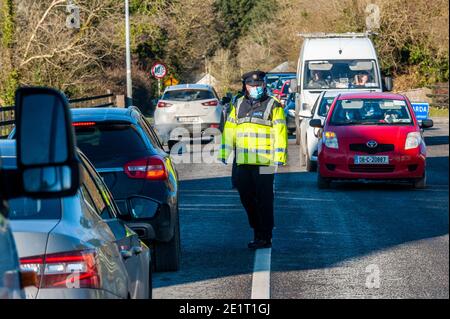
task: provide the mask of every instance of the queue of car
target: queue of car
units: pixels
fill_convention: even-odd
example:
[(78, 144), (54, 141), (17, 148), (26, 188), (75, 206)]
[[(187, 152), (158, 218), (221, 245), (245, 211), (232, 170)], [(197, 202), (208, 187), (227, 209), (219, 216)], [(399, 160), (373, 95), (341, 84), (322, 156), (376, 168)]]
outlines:
[[(29, 137), (16, 145), (16, 139), (20, 139), (19, 125), (10, 133), (8, 140), (0, 141), (1, 195), (9, 198), (8, 209), (2, 205), (0, 247), (5, 248), (2, 255), (0, 271), (0, 296), (6, 298), (152, 298), (152, 271), (170, 271), (179, 270), (181, 250), (178, 209), (178, 176), (169, 155), (165, 153), (156, 133), (137, 108), (131, 107), (126, 109), (110, 108), (72, 110), (72, 115), (64, 114), (68, 109), (67, 101), (62, 93), (47, 88), (48, 99), (58, 99), (59, 103), (48, 113), (59, 112), (60, 118), (55, 117), (51, 119), (59, 122), (57, 127), (48, 125), (45, 134), (32, 134), (25, 130)], [(17, 177), (22, 175), (23, 165), (17, 151), (26, 140), (30, 150), (38, 154), (69, 155), (67, 161), (72, 160), (69, 165), (62, 166), (60, 172), (53, 172), (53, 166), (37, 175), (23, 175), (21, 183)], [(43, 143), (49, 133), (49, 140), (60, 138), (50, 151), (37, 149), (52, 143)], [(29, 108), (41, 102), (38, 95), (30, 94)], [(64, 122), (71, 126), (65, 133), (51, 132), (49, 128), (64, 130)], [(72, 151), (72, 134), (80, 148)], [(30, 189), (35, 191), (25, 191), (26, 183), (30, 183)], [(17, 110), (21, 108), (19, 100), (16, 104)], [(7, 195), (15, 189), (19, 190), (12, 195)], [(65, 135), (68, 141), (61, 141)], [(42, 155), (29, 155), (37, 158)]]

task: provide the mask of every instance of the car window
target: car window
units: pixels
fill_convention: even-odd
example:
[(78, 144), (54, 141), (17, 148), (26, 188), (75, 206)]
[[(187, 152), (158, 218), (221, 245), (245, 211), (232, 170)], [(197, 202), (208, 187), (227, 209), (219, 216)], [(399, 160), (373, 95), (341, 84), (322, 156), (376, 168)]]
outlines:
[(94, 168), (90, 165), (86, 165), (86, 168), (97, 187), (104, 202), (107, 208), (108, 213), (107, 215), (105, 211), (104, 214), (105, 215), (101, 217), (103, 218), (115, 218), (117, 214), (117, 207), (107, 187), (101, 178), (97, 173)]
[[(105, 202), (104, 197), (101, 190), (97, 184), (89, 173), (83, 165), (81, 169), (84, 188), (84, 191), (82, 188), (82, 192), (85, 191), (89, 195), (85, 198), (93, 207), (102, 219), (107, 219), (111, 218), (111, 214), (108, 207)], [(90, 201), (88, 200), (90, 196)]]
[(323, 97), (321, 100), (319, 105), (318, 106), (317, 114), (320, 116), (325, 117), (326, 117), (329, 109), (335, 97)]
[(199, 100), (212, 99), (216, 98), (214, 95), (214, 93), (208, 90), (182, 89), (184, 90), (176, 90), (166, 91), (163, 96), (162, 100), (182, 101), (186, 101), (187, 102)]
[(9, 209), (8, 218), (12, 220), (21, 220), (38, 219), (42, 220), (49, 219), (61, 219), (61, 199), (34, 199), (23, 197), (9, 200)]
[(304, 89), (342, 89), (375, 88), (379, 88), (379, 83), (376, 71), (377, 69), (375, 60), (320, 60), (318, 61), (306, 61), (304, 72)]
[(151, 141), (152, 145), (156, 148), (163, 149), (163, 146), (162, 146), (158, 137), (154, 131), (151, 126), (145, 118), (146, 117), (141, 117), (140, 122), (144, 130), (147, 134)]
[(334, 125), (375, 124), (379, 125), (412, 124), (412, 117), (405, 100), (378, 99), (347, 99), (345, 100), (338, 100), (333, 110), (330, 124)]
[(106, 123), (95, 123), (90, 126), (75, 126), (77, 145), (83, 152), (93, 163), (95, 165), (100, 161), (106, 158), (113, 158), (119, 155), (144, 151), (147, 149), (146, 145), (136, 128), (129, 123), (124, 123), (120, 124), (104, 122)]

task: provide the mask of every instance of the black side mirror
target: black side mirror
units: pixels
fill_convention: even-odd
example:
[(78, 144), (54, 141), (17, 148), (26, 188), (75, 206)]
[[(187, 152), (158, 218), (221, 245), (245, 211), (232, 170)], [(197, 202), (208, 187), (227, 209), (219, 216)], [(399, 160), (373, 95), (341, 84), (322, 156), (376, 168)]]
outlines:
[(434, 124), (433, 120), (429, 119), (425, 119), (421, 121), (420, 127), (423, 129), (425, 129), (430, 128), (434, 126)]
[(384, 77), (383, 80), (383, 91), (389, 92), (393, 90), (393, 81), (392, 77)]
[(323, 128), (323, 125), (321, 120), (319, 119), (313, 119), (311, 120), (310, 120), (309, 124), (311, 127), (318, 128)]
[(68, 100), (63, 93), (54, 89), (41, 87), (25, 87), (17, 89), (15, 98), (16, 134), (17, 162), (18, 176), (22, 190), (21, 195), (40, 198), (70, 196), (77, 193), (80, 183), (80, 163), (74, 147), (74, 137)]

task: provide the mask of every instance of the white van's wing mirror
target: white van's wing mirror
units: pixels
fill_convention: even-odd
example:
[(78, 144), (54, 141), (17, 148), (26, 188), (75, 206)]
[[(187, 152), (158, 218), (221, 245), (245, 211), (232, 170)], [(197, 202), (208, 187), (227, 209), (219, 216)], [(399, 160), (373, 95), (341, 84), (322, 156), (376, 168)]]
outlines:
[(290, 92), (298, 92), (298, 83), (297, 79), (292, 79), (290, 80), (290, 84), (289, 88)]

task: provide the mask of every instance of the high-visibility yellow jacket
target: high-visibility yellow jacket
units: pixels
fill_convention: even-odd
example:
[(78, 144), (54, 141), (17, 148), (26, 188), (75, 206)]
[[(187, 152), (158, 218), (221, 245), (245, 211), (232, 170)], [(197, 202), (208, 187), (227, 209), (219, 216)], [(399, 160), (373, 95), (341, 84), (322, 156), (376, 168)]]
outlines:
[(237, 118), (240, 114), (239, 110), (245, 98), (244, 96), (237, 100), (236, 105), (231, 105), (231, 110), (224, 127), (221, 146), (219, 153), (219, 159), (228, 162), (233, 151), (236, 151), (236, 161), (238, 165), (244, 164), (257, 165), (284, 165), (287, 160), (288, 137), (285, 114), (280, 102), (271, 96), (263, 115), (261, 111), (258, 117), (249, 114), (245, 117)]

